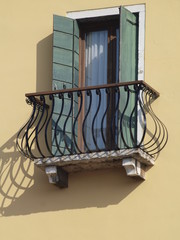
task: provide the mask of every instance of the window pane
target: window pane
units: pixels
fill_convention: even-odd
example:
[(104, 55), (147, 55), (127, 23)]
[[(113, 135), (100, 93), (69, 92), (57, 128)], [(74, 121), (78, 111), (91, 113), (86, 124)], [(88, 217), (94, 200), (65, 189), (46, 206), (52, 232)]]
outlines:
[(96, 85), (105, 84), (107, 83), (107, 61), (108, 41), (108, 31), (97, 31), (95, 32), (91, 32), (87, 34), (86, 35), (86, 40), (85, 38), (86, 44), (86, 55), (85, 62), (86, 60), (85, 67), (85, 82), (86, 86)]
[[(85, 70), (85, 85), (88, 86), (107, 84), (107, 73), (108, 39), (108, 31), (97, 31), (95, 32), (91, 32), (86, 34), (86, 39), (85, 37), (86, 45)], [(92, 129), (93, 120), (99, 103), (99, 97), (94, 90), (92, 93), (92, 103), (90, 112), (89, 112), (85, 127), (86, 131), (87, 140), (87, 144), (91, 150), (96, 148), (93, 140), (92, 133), (95, 137), (97, 139), (98, 147), (102, 149), (105, 148), (102, 138), (101, 132), (101, 128), (102, 118), (104, 114), (106, 107), (106, 96), (105, 91), (101, 91), (101, 105), (98, 113), (95, 119), (94, 124)], [(87, 113), (90, 101), (90, 97), (86, 96), (85, 112)], [(105, 133), (106, 125), (106, 117), (103, 122), (103, 130)]]

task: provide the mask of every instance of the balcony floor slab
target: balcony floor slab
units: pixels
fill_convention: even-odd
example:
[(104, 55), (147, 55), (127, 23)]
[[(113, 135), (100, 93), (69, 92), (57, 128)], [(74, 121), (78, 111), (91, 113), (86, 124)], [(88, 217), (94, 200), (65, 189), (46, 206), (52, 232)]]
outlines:
[(136, 160), (146, 166), (147, 165), (151, 166), (154, 165), (154, 158), (146, 153), (140, 149), (124, 149), (126, 150), (121, 150), (105, 151), (99, 152), (87, 153), (72, 155), (68, 155), (60, 157), (55, 157), (39, 159), (35, 159), (34, 161), (35, 165), (43, 169), (44, 169), (49, 166), (56, 166), (60, 167), (67, 172), (73, 172), (85, 170), (92, 170), (109, 168), (120, 167), (122, 166), (122, 160), (131, 158)]

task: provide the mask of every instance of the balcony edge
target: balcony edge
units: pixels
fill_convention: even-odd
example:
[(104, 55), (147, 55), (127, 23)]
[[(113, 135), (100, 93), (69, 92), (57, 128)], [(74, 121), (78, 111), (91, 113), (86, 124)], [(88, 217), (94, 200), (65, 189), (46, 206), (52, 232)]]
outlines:
[(43, 169), (47, 167), (48, 166), (58, 166), (68, 172), (74, 172), (84, 170), (91, 170), (109, 168), (117, 167), (121, 167), (122, 165), (122, 160), (124, 159), (131, 158), (136, 160), (145, 165), (153, 166), (154, 164), (154, 158), (146, 153), (142, 150), (138, 148), (139, 149), (131, 149), (107, 151), (90, 153), (82, 154), (71, 155), (59, 157), (46, 158), (40, 159), (35, 159), (34, 161), (35, 165)]

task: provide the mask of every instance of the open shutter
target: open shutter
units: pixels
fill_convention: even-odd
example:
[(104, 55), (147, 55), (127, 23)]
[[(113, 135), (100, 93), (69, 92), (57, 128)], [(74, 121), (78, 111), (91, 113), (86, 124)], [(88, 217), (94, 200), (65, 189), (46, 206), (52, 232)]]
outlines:
[(53, 36), (53, 90), (56, 89), (70, 88), (74, 87), (78, 87), (79, 71), (79, 32), (78, 25), (76, 21), (66, 17), (58, 16), (54, 15)]
[(133, 81), (137, 80), (137, 69), (138, 61), (137, 63), (138, 51), (138, 21), (137, 16), (136, 16), (123, 7), (120, 7), (120, 63), (119, 76), (120, 82), (126, 82)]
[[(138, 58), (138, 21), (137, 16), (130, 12), (126, 9), (124, 7), (120, 7), (120, 48), (119, 71), (119, 78), (120, 82), (126, 82), (133, 81), (137, 80)], [(120, 138), (120, 147), (132, 147), (136, 145), (137, 131), (137, 111), (134, 111), (133, 115), (131, 115), (135, 105), (136, 97), (134, 93), (130, 93), (130, 97), (128, 103), (128, 105), (125, 112), (124, 112), (121, 131), (122, 134)], [(127, 100), (127, 93), (122, 88), (121, 92), (120, 113), (122, 117), (123, 110), (124, 111)], [(131, 134), (135, 140), (133, 143)], [(123, 134), (124, 141), (122, 141), (122, 136)], [(134, 89), (130, 87), (131, 91)]]
[[(52, 90), (58, 90), (67, 88), (71, 88), (78, 87), (79, 75), (79, 30), (78, 26), (77, 21), (69, 18), (60, 16), (54, 15), (53, 22), (53, 75)], [(65, 101), (64, 109), (61, 121), (58, 124), (58, 138), (59, 146), (62, 152), (64, 147), (64, 141), (62, 132), (64, 123), (69, 111), (70, 105), (70, 99), (66, 98)], [(55, 124), (60, 112), (61, 100), (57, 97), (55, 100), (54, 110), (52, 118), (52, 152), (56, 155), (55, 149), (58, 150), (55, 146), (54, 133)], [(70, 145), (71, 145), (72, 133), (72, 127), (75, 113), (78, 107), (74, 100), (73, 107), (73, 113), (68, 120), (66, 128), (66, 136)], [(68, 146), (72, 149), (74, 146)]]

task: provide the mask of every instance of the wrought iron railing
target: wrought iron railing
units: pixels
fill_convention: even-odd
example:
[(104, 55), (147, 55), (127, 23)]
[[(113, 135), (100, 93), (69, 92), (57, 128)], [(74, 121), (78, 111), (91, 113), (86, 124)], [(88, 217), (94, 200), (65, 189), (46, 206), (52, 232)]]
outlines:
[(26, 94), (28, 104), (32, 105), (33, 109), (30, 117), (27, 122), (18, 133), (17, 138), (17, 145), (22, 154), (32, 159), (59, 156), (96, 152), (125, 149), (135, 149), (139, 148), (151, 156), (155, 156), (163, 149), (167, 142), (168, 136), (167, 130), (165, 126), (155, 114), (152, 109), (151, 104), (160, 94), (143, 81), (128, 82), (81, 88), (67, 89), (45, 92)]

